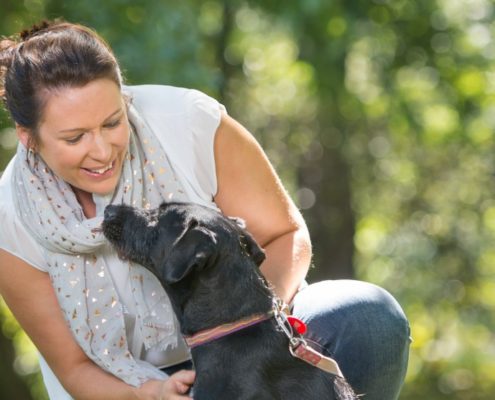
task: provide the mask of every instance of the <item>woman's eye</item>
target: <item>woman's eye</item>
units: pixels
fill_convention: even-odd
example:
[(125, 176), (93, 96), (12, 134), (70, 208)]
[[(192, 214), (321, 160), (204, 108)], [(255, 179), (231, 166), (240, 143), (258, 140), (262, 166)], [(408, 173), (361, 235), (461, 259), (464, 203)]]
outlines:
[(66, 143), (71, 144), (75, 144), (79, 142), (82, 139), (83, 135), (84, 134), (80, 134), (72, 138), (65, 139)]
[(121, 124), (121, 120), (120, 118), (114, 121), (112, 121), (104, 125), (105, 128), (111, 128), (109, 129), (114, 128)]

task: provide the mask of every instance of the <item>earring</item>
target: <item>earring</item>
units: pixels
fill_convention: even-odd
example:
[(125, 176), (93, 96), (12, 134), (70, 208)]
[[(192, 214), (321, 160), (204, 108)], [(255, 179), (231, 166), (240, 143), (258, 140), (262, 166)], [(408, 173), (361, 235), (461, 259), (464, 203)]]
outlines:
[(27, 148), (26, 157), (26, 161), (28, 165), (32, 165), (31, 162), (32, 160), (33, 162), (33, 166), (36, 158), (36, 151), (34, 147), (35, 146), (30, 146)]

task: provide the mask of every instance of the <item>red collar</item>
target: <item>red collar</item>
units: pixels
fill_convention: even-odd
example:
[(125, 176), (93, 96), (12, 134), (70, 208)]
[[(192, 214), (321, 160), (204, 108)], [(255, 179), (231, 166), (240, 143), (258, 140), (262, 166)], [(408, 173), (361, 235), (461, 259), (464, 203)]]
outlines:
[(212, 328), (200, 331), (190, 336), (185, 336), (184, 338), (186, 342), (191, 349), (198, 346), (208, 343), (226, 336), (238, 331), (265, 321), (273, 317), (273, 312), (268, 312), (270, 313), (257, 314), (244, 318), (234, 322), (228, 323)]

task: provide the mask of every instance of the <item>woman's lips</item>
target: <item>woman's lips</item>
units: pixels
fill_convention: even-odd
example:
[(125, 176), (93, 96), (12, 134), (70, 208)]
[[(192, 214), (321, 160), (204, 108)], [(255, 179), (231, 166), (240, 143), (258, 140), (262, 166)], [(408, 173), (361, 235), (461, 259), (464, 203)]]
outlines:
[(89, 175), (93, 177), (107, 177), (113, 174), (114, 168), (116, 164), (114, 160), (112, 163), (105, 167), (98, 169), (94, 169), (82, 168), (83, 171)]

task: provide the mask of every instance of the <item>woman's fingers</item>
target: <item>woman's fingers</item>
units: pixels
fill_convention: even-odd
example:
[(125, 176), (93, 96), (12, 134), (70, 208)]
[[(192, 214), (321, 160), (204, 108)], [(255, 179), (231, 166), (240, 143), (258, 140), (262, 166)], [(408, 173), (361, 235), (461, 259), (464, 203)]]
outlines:
[[(180, 396), (180, 394), (184, 394), (188, 392), (191, 386), (194, 382), (195, 376), (195, 372), (188, 370), (180, 370), (169, 377), (164, 383), (163, 387), (164, 399), (170, 398), (173, 399), (193, 399), (188, 396)], [(167, 397), (167, 393), (173, 396), (174, 397)], [(179, 396), (172, 395), (174, 394), (179, 394)]]
[(189, 370), (181, 370), (177, 372), (170, 376), (170, 378), (182, 383), (190, 386), (194, 383), (195, 375), (195, 371)]

